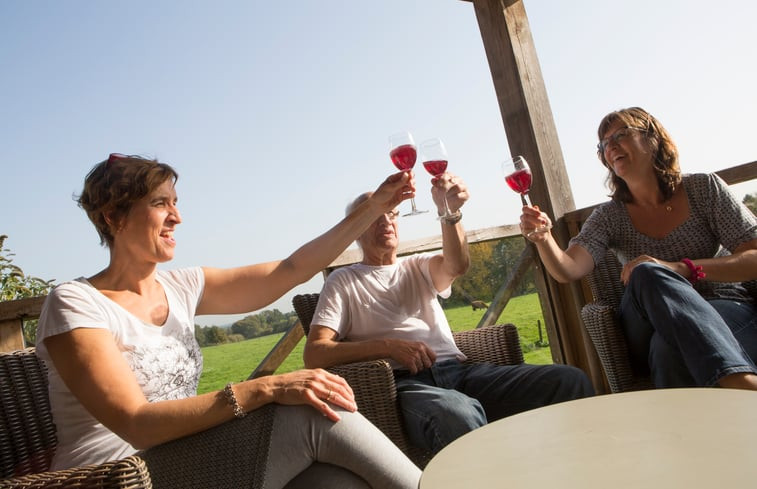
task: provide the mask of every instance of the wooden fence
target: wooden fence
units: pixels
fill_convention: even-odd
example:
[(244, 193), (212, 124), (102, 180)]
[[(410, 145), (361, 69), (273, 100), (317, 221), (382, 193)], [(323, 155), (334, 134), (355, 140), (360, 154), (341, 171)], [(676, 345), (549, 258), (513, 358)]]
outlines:
[[(0, 302), (0, 351), (9, 351), (24, 348), (22, 329), (23, 321), (39, 317), (44, 297), (35, 297), (20, 300)], [(536, 255), (532, 246), (527, 246), (506, 282), (499, 289), (477, 327), (495, 323), (504, 309), (514, 290), (528, 269), (536, 263)], [(272, 374), (285, 359), (303, 336), (301, 325), (297, 323), (289, 329), (278, 343), (252, 373), (250, 377)], [(469, 231), (467, 235), (470, 244), (515, 237), (521, 233), (517, 224), (501, 226)], [(731, 185), (757, 179), (757, 160), (716, 172)], [(422, 252), (437, 250), (441, 248), (441, 235), (403, 243), (397, 252), (401, 256)], [(563, 218), (572, 236), (578, 233), (582, 224), (597, 205), (568, 212)], [(348, 250), (338, 257), (324, 273), (326, 274), (335, 268), (360, 261), (361, 257), (359, 250)], [(580, 305), (593, 300), (588, 286), (582, 281), (578, 287), (575, 299)], [(555, 338), (548, 338), (551, 344), (560, 340)]]

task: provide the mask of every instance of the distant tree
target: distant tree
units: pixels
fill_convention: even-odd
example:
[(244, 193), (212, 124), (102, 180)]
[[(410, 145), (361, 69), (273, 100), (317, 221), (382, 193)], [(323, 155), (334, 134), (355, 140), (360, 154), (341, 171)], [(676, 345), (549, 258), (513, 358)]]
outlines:
[(230, 333), (235, 334), (240, 334), (249, 339), (276, 333), (284, 332), (297, 322), (296, 312), (283, 313), (277, 309), (272, 310), (265, 310), (253, 315), (249, 315), (233, 323), (230, 329)]
[[(492, 278), (497, 284), (497, 289), (505, 282), (507, 278), (513, 271), (525, 248), (525, 240), (521, 238), (506, 238), (498, 241), (493, 255), (495, 265), (492, 267), (494, 276)], [(531, 293), (536, 290), (534, 279), (534, 272), (532, 267), (525, 274), (522, 280), (518, 285), (514, 292), (515, 296)]]
[(227, 334), (226, 330), (220, 327), (216, 326), (212, 326), (208, 328), (204, 329), (206, 345), (213, 345), (222, 344), (227, 342)]
[(282, 319), (272, 326), (273, 332), (276, 333), (284, 332), (290, 329), (298, 320), (296, 313), (292, 311), (292, 312), (285, 314)]
[[(445, 305), (451, 305), (470, 304), (472, 300), (489, 301), (504, 283), (512, 271), (524, 249), (525, 245), (524, 240), (516, 238), (506, 238), (500, 240), (473, 244), (469, 246), (471, 265), (469, 271), (462, 277), (456, 280), (453, 286), (453, 293), (449, 299), (445, 301)], [(515, 291), (516, 296), (535, 291), (533, 271), (529, 270)]]
[(743, 202), (752, 212), (753, 214), (757, 215), (757, 193), (752, 193), (754, 194), (748, 194), (744, 197)]
[(194, 329), (195, 333), (195, 337), (200, 347), (204, 347), (207, 346), (206, 336), (205, 332), (205, 328), (197, 324), (195, 324)]
[(232, 324), (229, 331), (234, 334), (239, 334), (249, 339), (269, 334), (272, 332), (269, 326), (264, 323), (259, 315), (248, 315)]
[[(52, 288), (54, 280), (45, 280), (24, 274), (23, 270), (13, 263), (12, 257), (15, 256), (9, 249), (4, 248), (4, 243), (8, 236), (6, 235), (0, 235), (0, 301), (7, 301), (39, 296), (47, 295)], [(37, 320), (24, 321), (23, 330), (24, 339), (27, 345), (33, 344), (36, 338), (36, 334)]]
[(227, 334), (227, 342), (232, 343), (240, 342), (245, 340), (246, 339), (243, 335), (239, 334)]

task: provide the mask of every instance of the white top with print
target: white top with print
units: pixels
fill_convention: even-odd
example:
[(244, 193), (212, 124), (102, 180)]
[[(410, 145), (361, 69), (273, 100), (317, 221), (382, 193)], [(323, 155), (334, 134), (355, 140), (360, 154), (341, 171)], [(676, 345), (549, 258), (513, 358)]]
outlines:
[(84, 278), (59, 284), (48, 296), (43, 306), (37, 332), (37, 353), (47, 366), (51, 406), (58, 439), (58, 444), (51, 470), (55, 470), (95, 463), (101, 463), (133, 454), (137, 450), (102, 425), (83, 407), (62, 381), (44, 346), (44, 338), (80, 328), (100, 328), (110, 330), (123, 357), (132, 369), (145, 396), (149, 402), (184, 398), (195, 395), (202, 368), (202, 358), (199, 346), (194, 336), (194, 321), (195, 311), (204, 287), (204, 275), (200, 267), (169, 271), (158, 271), (157, 280), (163, 286), (169, 306), (168, 318), (162, 326), (145, 323), (97, 290)]

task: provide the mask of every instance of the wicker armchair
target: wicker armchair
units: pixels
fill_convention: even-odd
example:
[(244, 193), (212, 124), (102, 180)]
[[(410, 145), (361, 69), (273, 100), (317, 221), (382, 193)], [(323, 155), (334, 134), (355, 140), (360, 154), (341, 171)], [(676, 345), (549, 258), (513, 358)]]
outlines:
[(46, 369), (42, 361), (36, 356), (34, 347), (29, 349), (0, 354), (0, 487), (5, 488), (67, 487), (152, 488), (152, 483), (144, 460), (139, 457), (133, 456), (99, 465), (93, 465), (53, 472), (48, 471), (57, 444), (57, 440), (48, 398)]
[[(649, 389), (654, 387), (650, 376), (637, 375), (632, 369), (625, 337), (617, 317), (617, 313), (624, 290), (620, 277), (622, 267), (613, 253), (608, 251), (602, 261), (596, 265), (592, 273), (586, 277), (595, 301), (586, 305), (581, 310), (582, 319), (597, 352), (612, 393), (635, 390)], [(757, 280), (742, 283), (751, 295), (757, 300)], [(721, 250), (720, 255), (728, 252)]]
[(257, 410), (242, 419), (229, 422), (212, 429), (158, 446), (132, 456), (98, 465), (92, 465), (57, 471), (49, 471), (51, 460), (58, 444), (48, 397), (46, 368), (35, 352), (34, 347), (23, 350), (0, 354), (0, 488), (88, 488), (93, 487), (114, 489), (181, 488), (261, 488), (267, 462), (273, 416), (273, 411), (270, 405)]
[[(423, 469), (433, 454), (410, 444), (402, 426), (400, 411), (397, 404), (397, 395), (393, 372), (386, 360), (373, 360), (332, 367), (327, 369), (345, 378), (353, 389), (360, 412), (383, 432), (412, 460)], [(471, 363), (490, 363), (502, 365), (522, 364), (524, 360), (517, 329), (513, 324), (505, 324), (456, 333), (452, 334), (458, 346), (466, 355)], [(303, 294), (293, 297), (293, 305), (307, 337), (319, 294)]]
[(581, 311), (581, 317), (597, 352), (612, 393), (635, 390), (648, 389), (653, 387), (650, 377), (637, 375), (632, 371), (627, 344), (621, 327), (616, 316), (624, 290), (620, 277), (622, 267), (613, 253), (608, 251), (602, 261), (596, 265), (592, 273), (586, 277), (595, 301), (585, 305)]

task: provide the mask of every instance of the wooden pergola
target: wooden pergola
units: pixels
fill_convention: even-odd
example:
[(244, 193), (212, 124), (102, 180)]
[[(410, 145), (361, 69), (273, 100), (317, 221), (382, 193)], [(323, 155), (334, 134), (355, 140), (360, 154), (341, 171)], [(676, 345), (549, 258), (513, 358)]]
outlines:
[[(508, 143), (512, 154), (524, 155), (531, 165), (533, 176), (532, 194), (542, 210), (551, 215), (555, 224), (553, 234), (560, 245), (566, 247), (570, 237), (577, 233), (593, 207), (576, 210), (563, 157), (528, 21), (522, 0), (463, 0), (473, 4), (490, 69)], [(509, 281), (517, 280), (532, 265), (536, 267), (536, 282), (554, 362), (578, 366), (590, 376), (598, 392), (607, 392), (606, 382), (597, 356), (580, 319), (580, 309), (592, 296), (584, 282), (561, 284), (553, 280), (541, 266), (531, 245), (526, 250)], [(23, 319), (39, 317), (43, 297), (0, 303), (0, 352), (24, 347), (20, 326)], [(272, 374), (302, 337), (302, 330), (297, 323), (282, 339), (277, 346), (261, 363), (251, 376)], [(467, 235), (471, 243), (516, 236), (521, 234), (516, 224), (471, 231)], [(757, 161), (718, 172), (730, 184), (757, 178)], [(503, 287), (482, 319), (482, 324), (496, 321), (509, 297), (508, 287)], [(439, 248), (441, 239), (434, 237), (401, 245), (399, 252), (403, 254)], [(354, 251), (348, 250), (333, 263), (332, 268), (360, 260)]]

